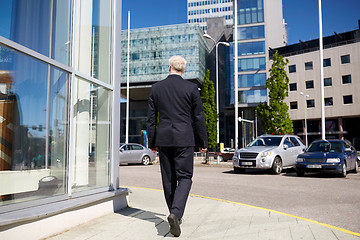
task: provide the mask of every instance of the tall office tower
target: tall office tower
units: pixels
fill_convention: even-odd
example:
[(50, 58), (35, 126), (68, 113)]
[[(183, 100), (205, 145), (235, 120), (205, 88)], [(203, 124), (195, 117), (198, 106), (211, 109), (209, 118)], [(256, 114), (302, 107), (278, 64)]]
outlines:
[(206, 30), (206, 26), (207, 18), (212, 17), (224, 17), (226, 25), (233, 25), (233, 0), (205, 0), (207, 1), (199, 0), (187, 0), (187, 23), (198, 23), (205, 32)]
[[(238, 103), (239, 117), (251, 120), (255, 120), (255, 109), (258, 104), (267, 101), (267, 90), (265, 86), (269, 68), (271, 67), (271, 62), (269, 65), (269, 49), (283, 46), (287, 43), (287, 38), (285, 26), (285, 22), (283, 18), (282, 0), (237, 0), (236, 5), (234, 1), (234, 6), (238, 5), (236, 10), (237, 20), (234, 30), (234, 41), (237, 45), (237, 53), (234, 45), (234, 61), (238, 61), (238, 68), (234, 70), (234, 76), (238, 75)], [(241, 136), (245, 133), (251, 132), (252, 126), (248, 131), (246, 130), (241, 132), (241, 126), (239, 129), (239, 146), (246, 144), (255, 134), (251, 136)], [(238, 39), (235, 39), (236, 34)]]

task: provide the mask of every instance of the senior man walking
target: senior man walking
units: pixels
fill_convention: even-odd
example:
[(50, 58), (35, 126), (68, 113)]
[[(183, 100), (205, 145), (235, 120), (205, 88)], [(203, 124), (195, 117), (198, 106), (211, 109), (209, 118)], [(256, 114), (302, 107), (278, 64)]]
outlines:
[(169, 59), (169, 76), (165, 79), (156, 83), (152, 87), (148, 103), (148, 117), (147, 126), (149, 142), (149, 147), (154, 151), (158, 150), (159, 154), (162, 180), (165, 198), (170, 214), (168, 218), (170, 226), (170, 232), (176, 237), (180, 236), (181, 232), (180, 225), (182, 216), (183, 216), (187, 199), (192, 185), (193, 167), (193, 158), (195, 143), (195, 139), (200, 148), (200, 152), (205, 152), (208, 144), (204, 112), (200, 96), (197, 85), (181, 78), (186, 66), (186, 60), (180, 56), (174, 56)]

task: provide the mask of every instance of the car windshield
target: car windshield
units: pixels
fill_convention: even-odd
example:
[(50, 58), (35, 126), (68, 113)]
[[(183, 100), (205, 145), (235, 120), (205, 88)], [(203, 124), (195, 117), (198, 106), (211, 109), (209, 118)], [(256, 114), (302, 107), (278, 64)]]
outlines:
[(307, 152), (342, 152), (341, 142), (313, 142), (306, 151)]
[(252, 142), (247, 146), (279, 146), (282, 139), (282, 137), (279, 137), (272, 136), (268, 137), (259, 137), (257, 138)]

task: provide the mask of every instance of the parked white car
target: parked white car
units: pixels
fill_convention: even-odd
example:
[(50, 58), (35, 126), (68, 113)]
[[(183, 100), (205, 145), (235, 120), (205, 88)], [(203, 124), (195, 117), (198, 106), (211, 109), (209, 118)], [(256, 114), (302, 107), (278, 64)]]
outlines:
[(120, 144), (120, 150), (119, 148), (120, 154), (120, 164), (123, 163), (137, 163), (145, 165), (151, 164), (156, 158), (156, 154), (149, 149), (139, 144), (133, 143), (129, 143), (127, 144)]
[(304, 152), (306, 148), (302, 141), (298, 136), (292, 135), (261, 135), (253, 141), (246, 147), (236, 151), (233, 157), (233, 165), (235, 173), (243, 173), (247, 169), (270, 169), (275, 174), (280, 174), (283, 168), (295, 167), (296, 160), (298, 155)]

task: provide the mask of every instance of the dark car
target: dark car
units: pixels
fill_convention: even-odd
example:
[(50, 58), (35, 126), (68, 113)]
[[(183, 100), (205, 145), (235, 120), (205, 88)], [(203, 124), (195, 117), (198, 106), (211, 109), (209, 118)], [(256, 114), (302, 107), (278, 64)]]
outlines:
[(309, 172), (329, 172), (339, 174), (343, 177), (346, 177), (348, 171), (352, 171), (356, 173), (358, 172), (358, 168), (357, 153), (354, 147), (346, 140), (317, 140), (312, 143), (306, 150), (303, 154), (298, 155), (296, 163), (296, 170), (297, 176), (304, 176), (304, 173)]

